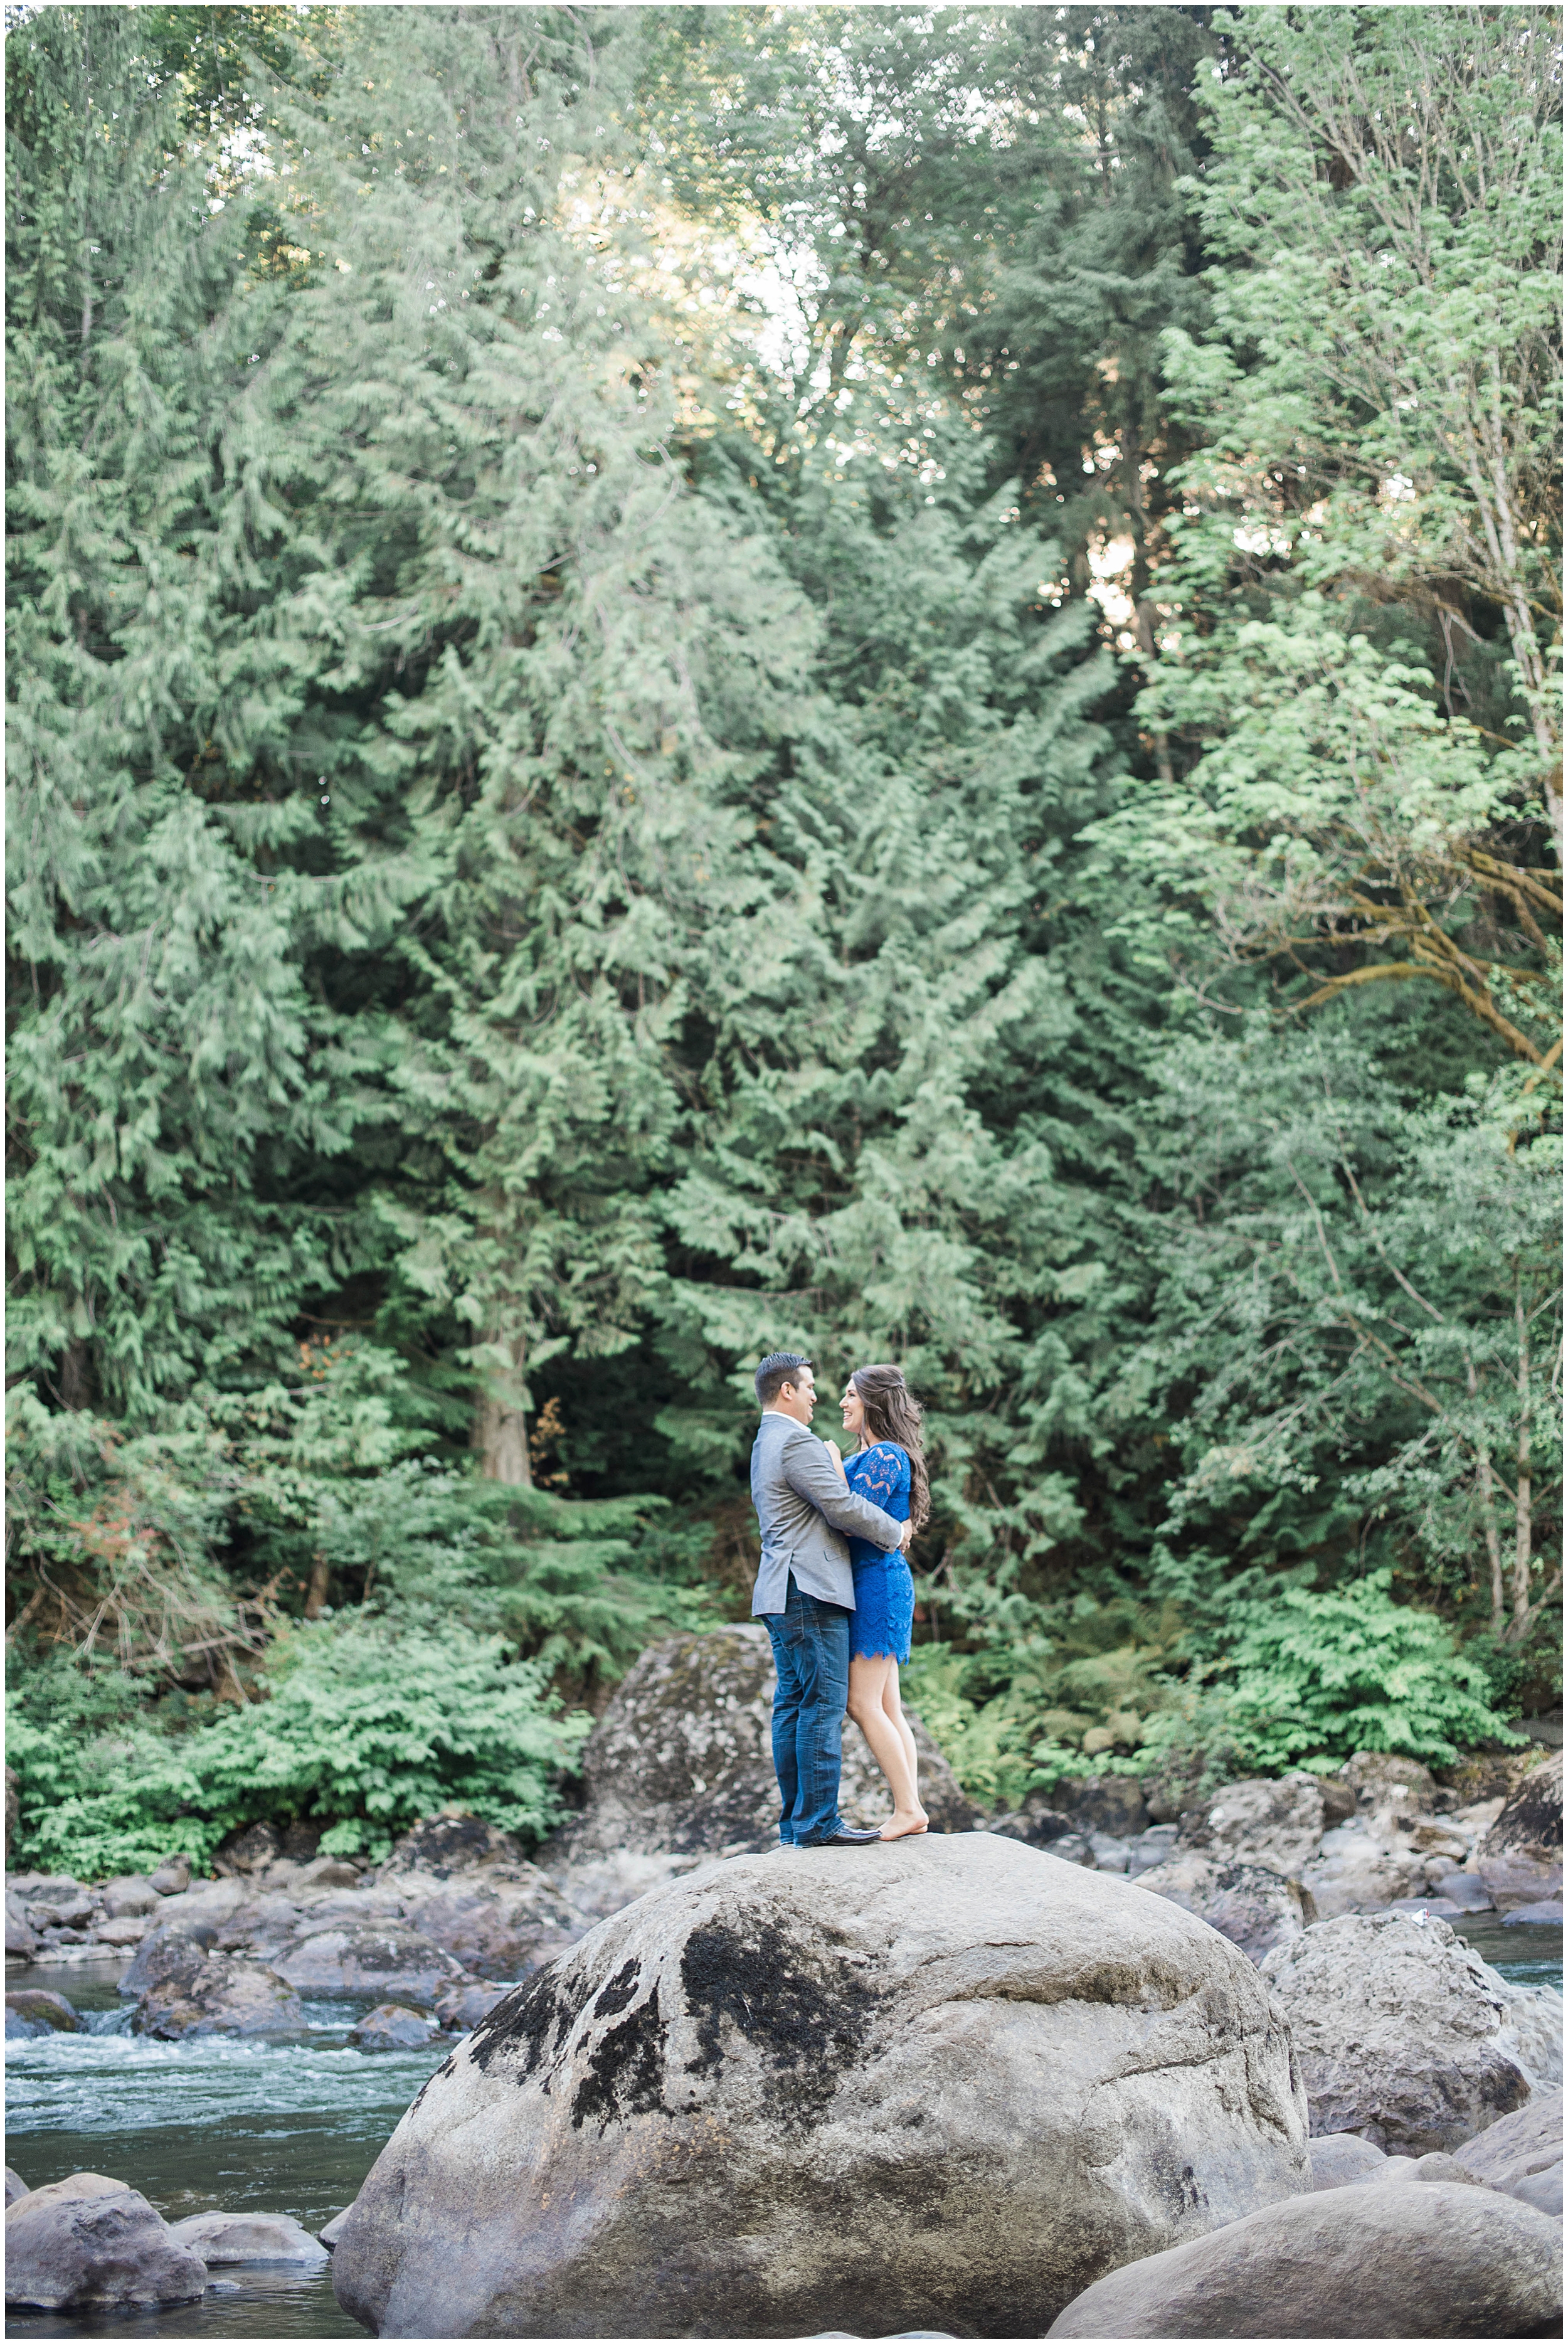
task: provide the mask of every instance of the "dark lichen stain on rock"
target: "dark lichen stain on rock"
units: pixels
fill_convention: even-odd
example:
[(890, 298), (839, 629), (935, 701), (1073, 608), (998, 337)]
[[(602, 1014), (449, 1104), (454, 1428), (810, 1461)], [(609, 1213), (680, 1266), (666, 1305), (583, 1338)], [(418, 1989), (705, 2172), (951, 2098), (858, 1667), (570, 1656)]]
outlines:
[(592, 2016), (600, 2018), (608, 2018), (625, 2009), (635, 1997), (641, 1979), (641, 1971), (636, 1960), (628, 1961), (599, 1992), (593, 2003)]
[[(488, 2073), (495, 2061), (505, 2054), (514, 2055), (516, 2080), (521, 2083), (531, 2076), (546, 2057), (553, 2038), (556, 2046), (564, 2042), (582, 2006), (582, 1997), (562, 1988), (561, 1981), (547, 1967), (504, 1999), (476, 2027), (469, 2041), (470, 2056), (481, 2073)], [(541, 2087), (548, 2092), (549, 2076), (541, 2078)]]
[(606, 2031), (587, 2060), (587, 2070), (574, 2096), (570, 2115), (574, 2130), (589, 2119), (597, 2117), (602, 2134), (610, 2122), (639, 2114), (668, 2113), (663, 2092), (666, 2036), (655, 1991), (626, 2017)]
[(767, 2095), (783, 2114), (808, 2122), (834, 2095), (841, 2074), (856, 2057), (882, 1997), (852, 1960), (823, 1955), (811, 1957), (775, 1924), (760, 1919), (737, 1929), (717, 1922), (692, 1931), (682, 1955), (682, 1979), (688, 2007), (697, 2022), (698, 2056), (687, 2064), (687, 2073), (717, 2074), (723, 2066), (723, 2022), (727, 2019), (757, 2051), (770, 2075)]

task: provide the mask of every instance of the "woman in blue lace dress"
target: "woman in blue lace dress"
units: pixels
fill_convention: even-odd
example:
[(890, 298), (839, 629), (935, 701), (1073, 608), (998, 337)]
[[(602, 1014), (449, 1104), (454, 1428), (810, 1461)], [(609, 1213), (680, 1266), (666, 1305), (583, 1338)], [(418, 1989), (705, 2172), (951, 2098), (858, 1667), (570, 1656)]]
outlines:
[[(856, 1606), (852, 1617), (848, 1707), (892, 1790), (895, 1811), (880, 1834), (885, 1840), (925, 1833), (929, 1820), (918, 1796), (916, 1750), (899, 1697), (899, 1665), (909, 1658), (915, 1593), (910, 1568), (900, 1551), (885, 1552), (861, 1538), (849, 1540)], [(831, 1441), (824, 1444), (852, 1489), (899, 1521), (913, 1519), (918, 1531), (930, 1514), (928, 1484), (921, 1442), (921, 1412), (896, 1366), (874, 1364), (853, 1371), (841, 1399), (842, 1423), (857, 1446), (846, 1460)]]

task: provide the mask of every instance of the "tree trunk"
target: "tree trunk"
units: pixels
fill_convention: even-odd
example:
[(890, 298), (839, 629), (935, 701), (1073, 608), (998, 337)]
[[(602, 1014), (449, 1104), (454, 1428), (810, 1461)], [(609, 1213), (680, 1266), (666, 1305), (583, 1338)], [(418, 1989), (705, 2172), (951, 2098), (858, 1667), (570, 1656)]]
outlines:
[(325, 1605), (329, 1587), (329, 1563), (325, 1554), (319, 1551), (315, 1555), (304, 1606), (304, 1618), (313, 1621), (319, 1618)]
[(532, 1487), (525, 1413), (526, 1396), (522, 1378), (523, 1345), (497, 1333), (490, 1340), (509, 1349), (512, 1363), (510, 1371), (491, 1372), (477, 1403), (470, 1444), (480, 1456), (482, 1475), (510, 1487)]
[(1516, 1458), (1515, 1546), (1512, 1578), (1512, 1640), (1522, 1642), (1531, 1624), (1530, 1572), (1533, 1542), (1531, 1406), (1529, 1332), (1522, 1297), (1516, 1293), (1516, 1322), (1518, 1336), (1518, 1378), (1519, 1423)]

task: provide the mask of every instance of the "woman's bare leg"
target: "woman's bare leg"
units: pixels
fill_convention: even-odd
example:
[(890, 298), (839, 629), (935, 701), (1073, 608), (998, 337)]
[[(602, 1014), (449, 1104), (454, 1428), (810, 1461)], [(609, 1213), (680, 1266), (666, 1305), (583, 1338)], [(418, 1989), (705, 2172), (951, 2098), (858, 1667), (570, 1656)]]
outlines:
[(887, 1674), (897, 1667), (889, 1656), (851, 1658), (848, 1713), (860, 1728), (894, 1795), (895, 1814), (883, 1828), (883, 1836), (899, 1836), (923, 1828), (925, 1819), (919, 1804), (905, 1733), (883, 1704)]
[(913, 1835), (926, 1829), (929, 1819), (918, 1794), (918, 1756), (913, 1733), (902, 1710), (897, 1662), (890, 1662), (882, 1696), (884, 1711), (905, 1743), (910, 1783), (915, 1793), (909, 1816), (896, 1812), (891, 1824), (884, 1827), (884, 1837)]
[(918, 1769), (918, 1753), (912, 1730), (902, 1709), (898, 1663), (893, 1662), (884, 1686), (883, 1702), (884, 1708), (893, 1719), (905, 1743), (911, 1776), (917, 1785)]

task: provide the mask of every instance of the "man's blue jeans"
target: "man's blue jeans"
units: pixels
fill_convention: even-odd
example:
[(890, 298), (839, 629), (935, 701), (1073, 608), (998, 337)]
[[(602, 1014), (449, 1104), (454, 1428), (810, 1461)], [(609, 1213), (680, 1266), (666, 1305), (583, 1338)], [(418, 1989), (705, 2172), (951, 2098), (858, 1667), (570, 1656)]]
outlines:
[(810, 1845), (831, 1838), (843, 1827), (838, 1814), (843, 1723), (847, 1702), (850, 1612), (800, 1591), (792, 1573), (787, 1581), (786, 1607), (783, 1614), (764, 1615), (778, 1674), (772, 1717), (773, 1754), (781, 1793), (780, 1835), (783, 1844)]

